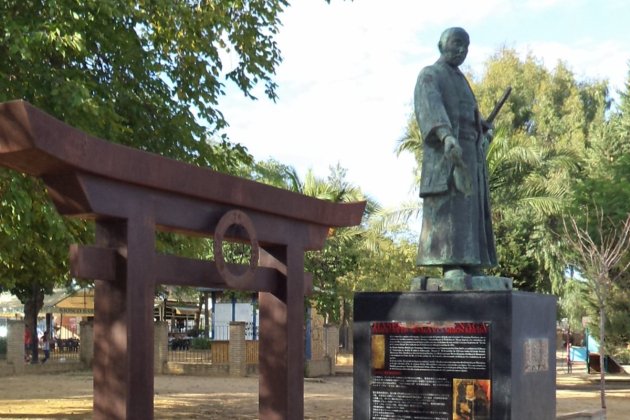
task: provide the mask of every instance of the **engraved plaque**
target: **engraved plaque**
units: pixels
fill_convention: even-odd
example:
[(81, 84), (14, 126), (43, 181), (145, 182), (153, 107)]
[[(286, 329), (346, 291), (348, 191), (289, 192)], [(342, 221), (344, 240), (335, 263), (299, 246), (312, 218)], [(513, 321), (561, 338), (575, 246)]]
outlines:
[(526, 339), (524, 345), (524, 373), (530, 373), (548, 371), (549, 367), (548, 361), (549, 359), (549, 342), (547, 338), (539, 339), (530, 338), (532, 339)]

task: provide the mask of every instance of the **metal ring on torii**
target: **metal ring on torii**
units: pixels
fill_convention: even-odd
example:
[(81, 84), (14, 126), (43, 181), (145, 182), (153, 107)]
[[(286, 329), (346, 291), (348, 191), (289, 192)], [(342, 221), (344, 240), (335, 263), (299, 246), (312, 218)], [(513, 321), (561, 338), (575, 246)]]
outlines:
[[(215, 263), (218, 271), (221, 276), (229, 286), (237, 288), (244, 286), (253, 279), (254, 273), (258, 265), (259, 255), (259, 244), (254, 226), (250, 218), (243, 212), (239, 210), (230, 210), (221, 217), (215, 229), (214, 237), (213, 251)], [(234, 274), (228, 267), (224, 259), (222, 243), (227, 229), (233, 225), (242, 227), (247, 234), (251, 248), (251, 253), (248, 266), (245, 272), (241, 274)]]

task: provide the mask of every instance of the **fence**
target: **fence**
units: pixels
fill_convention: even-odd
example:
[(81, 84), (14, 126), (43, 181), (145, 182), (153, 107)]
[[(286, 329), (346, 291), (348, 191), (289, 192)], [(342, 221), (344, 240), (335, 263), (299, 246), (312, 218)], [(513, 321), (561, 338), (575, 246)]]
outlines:
[[(229, 340), (229, 322), (216, 322), (213, 326), (213, 330), (211, 330), (211, 335), (213, 332), (212, 340)], [(245, 336), (246, 340), (259, 340), (259, 326), (251, 322), (245, 322)]]
[(196, 363), (212, 363), (212, 350), (210, 349), (205, 350), (195, 349), (180, 349), (176, 350), (168, 350), (168, 361), (171, 362)]
[(249, 364), (258, 364), (259, 360), (259, 341), (246, 341), (246, 363)]
[[(73, 338), (67, 339), (56, 339), (51, 342), (50, 347), (50, 359), (54, 360), (63, 361), (74, 360), (78, 361), (80, 358), (80, 343), (79, 339)], [(43, 358), (43, 351), (44, 350), (40, 350), (40, 354)], [(39, 348), (41, 349), (41, 343)]]
[[(190, 344), (186, 345), (176, 344), (175, 346), (169, 345), (168, 356), (168, 361), (171, 362), (194, 363), (211, 363), (218, 364), (229, 363), (229, 341), (211, 341), (210, 348), (206, 349), (194, 349), (190, 348)], [(257, 359), (257, 351), (256, 353), (256, 361)]]
[[(186, 337), (169, 338), (166, 329), (166, 325), (158, 325), (155, 331), (156, 355), (156, 372), (171, 374), (181, 374), (207, 376), (244, 376), (258, 373), (258, 341), (245, 340), (245, 322), (235, 322), (230, 325), (230, 340), (218, 340), (208, 341), (202, 338), (190, 339)], [(209, 348), (197, 349), (206, 345)]]
[[(71, 338), (69, 339), (54, 339), (50, 341), (49, 348), (49, 356), (48, 360), (53, 360), (61, 362), (70, 361), (80, 361), (80, 340), (76, 338)], [(43, 345), (43, 340), (38, 340), (38, 359), (43, 362), (45, 358), (45, 355)], [(24, 359), (27, 363), (31, 361), (32, 353), (32, 348), (25, 349)], [(1, 354), (0, 359), (2, 359)]]

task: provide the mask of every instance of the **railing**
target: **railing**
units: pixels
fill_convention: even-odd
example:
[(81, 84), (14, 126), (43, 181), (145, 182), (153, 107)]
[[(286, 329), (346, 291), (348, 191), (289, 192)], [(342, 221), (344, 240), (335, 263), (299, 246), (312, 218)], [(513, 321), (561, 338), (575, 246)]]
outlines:
[(213, 328), (215, 329), (213, 331), (214, 335), (210, 337), (214, 340), (218, 340), (220, 341), (229, 339), (229, 323), (216, 323)]
[[(68, 361), (73, 360), (71, 361), (76, 361), (80, 360), (80, 353), (78, 350), (74, 351), (69, 351), (60, 349), (50, 350), (50, 359), (55, 360), (61, 362)], [(43, 350), (39, 354), (43, 356)]]
[[(72, 360), (74, 361), (80, 359), (80, 341), (74, 337), (69, 339), (57, 339), (50, 343), (50, 360), (55, 360), (60, 362)], [(44, 356), (44, 352), (40, 346), (39, 355), (42, 360)]]
[(212, 349), (192, 349), (170, 350), (169, 348), (168, 355), (168, 361), (171, 362), (199, 363), (212, 363)]
[[(173, 362), (196, 363), (201, 363), (224, 364), (229, 363), (229, 341), (212, 341), (210, 349), (191, 349), (190, 347), (178, 346), (174, 349), (170, 346), (168, 352), (168, 361)], [(251, 364), (258, 364), (259, 342), (248, 340), (246, 343), (246, 363)]]
[(229, 363), (229, 341), (212, 341), (212, 362), (216, 364), (220, 364)]
[[(54, 360), (59, 362), (74, 361), (80, 360), (80, 341), (77, 339), (56, 339), (50, 342), (50, 347), (48, 361)], [(45, 354), (41, 340), (38, 346), (38, 357), (40, 362), (45, 362)], [(24, 358), (25, 362), (30, 362), (32, 357), (32, 350), (30, 347), (24, 350)]]
[(170, 343), (168, 353), (168, 361), (174, 362), (197, 363), (215, 363), (217, 364), (229, 362), (229, 342), (225, 341), (215, 341), (211, 342), (211, 347), (207, 349), (192, 349), (190, 346), (190, 342), (184, 339), (185, 340), (174, 340)]
[[(214, 331), (214, 335), (212, 338), (215, 340), (229, 340), (229, 333), (230, 329), (229, 322), (218, 322), (213, 325)], [(259, 326), (255, 325), (251, 322), (247, 322), (245, 328), (245, 336), (246, 340), (259, 340)]]

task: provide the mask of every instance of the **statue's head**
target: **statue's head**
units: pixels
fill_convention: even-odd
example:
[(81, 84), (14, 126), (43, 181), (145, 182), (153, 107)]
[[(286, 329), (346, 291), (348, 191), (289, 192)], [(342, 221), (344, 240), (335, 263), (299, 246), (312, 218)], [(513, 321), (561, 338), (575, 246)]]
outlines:
[(441, 36), (438, 44), (438, 48), (443, 59), (449, 64), (453, 66), (458, 66), (462, 64), (467, 56), (470, 39), (468, 33), (463, 28), (457, 27), (453, 27), (445, 30)]

